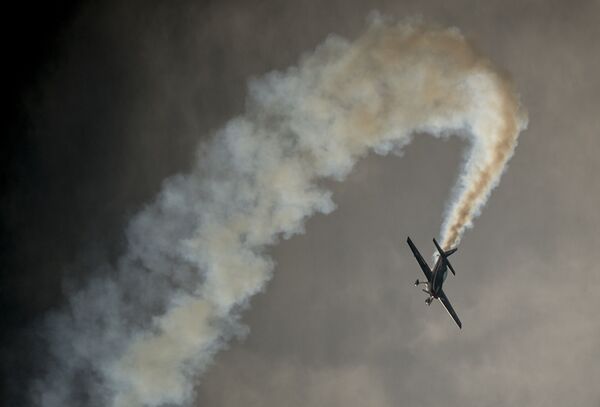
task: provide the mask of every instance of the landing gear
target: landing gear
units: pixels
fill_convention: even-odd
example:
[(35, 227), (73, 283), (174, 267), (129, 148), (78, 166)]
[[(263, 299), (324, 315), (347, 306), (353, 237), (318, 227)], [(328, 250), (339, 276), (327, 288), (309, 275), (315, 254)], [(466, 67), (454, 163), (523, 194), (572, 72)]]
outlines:
[(414, 284), (416, 286), (418, 286), (423, 284), (427, 287), (427, 291), (426, 289), (423, 289), (421, 290), (429, 296), (425, 301), (428, 306), (431, 305), (432, 302), (434, 298), (431, 293), (429, 289), (429, 283), (427, 282), (422, 282), (417, 279)]

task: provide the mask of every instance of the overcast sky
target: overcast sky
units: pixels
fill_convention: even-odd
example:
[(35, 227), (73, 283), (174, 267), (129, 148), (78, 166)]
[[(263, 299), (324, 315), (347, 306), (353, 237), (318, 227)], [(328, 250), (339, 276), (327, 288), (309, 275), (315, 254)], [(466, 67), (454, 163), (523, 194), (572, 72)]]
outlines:
[(122, 250), (126, 221), (157, 193), (164, 177), (189, 169), (196, 146), (227, 120), (243, 111), (247, 79), (295, 64), (303, 53), (311, 50), (332, 32), (354, 39), (364, 28), (367, 14), (374, 9), (397, 19), (421, 14), (426, 20), (460, 28), (479, 50), (512, 77), (529, 113), (529, 124), (499, 185), (452, 260), (457, 276), (449, 276), (445, 290), (465, 325), (460, 332), (438, 302), (426, 307), (424, 294), (411, 283), (422, 274), (404, 241), (409, 234), (423, 253), (429, 254), (467, 144), (455, 137), (445, 141), (419, 134), (400, 157), (371, 156), (360, 162), (345, 182), (328, 182), (338, 208), (333, 214), (311, 217), (304, 232), (270, 250), (277, 264), (274, 277), (243, 315), (251, 333), (219, 354), (208, 372), (198, 379), (197, 406), (507, 406), (600, 406), (600, 340), (598, 243), (600, 192), (596, 178), (600, 171), (600, 1), (314, 1), (110, 2), (77, 5), (51, 32), (50, 55), (39, 59), (35, 74), (20, 89), (14, 101), (27, 116), (15, 129), (9, 151), (19, 153), (4, 162), (2, 209), (3, 232), (2, 319), (4, 326), (1, 354), (4, 396), (20, 402), (30, 376), (44, 368), (40, 350), (30, 336), (36, 323), (65, 302), (64, 293), (102, 272), (97, 266), (114, 260)]

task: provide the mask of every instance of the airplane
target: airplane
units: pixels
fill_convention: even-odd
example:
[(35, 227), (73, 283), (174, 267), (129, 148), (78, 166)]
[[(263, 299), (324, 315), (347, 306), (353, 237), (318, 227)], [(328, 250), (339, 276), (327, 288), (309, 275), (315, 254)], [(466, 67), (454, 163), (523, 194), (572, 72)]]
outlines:
[(442, 288), (444, 282), (448, 273), (448, 268), (455, 275), (455, 271), (447, 258), (452, 254), (457, 251), (457, 247), (444, 252), (434, 237), (433, 241), (439, 253), (439, 256), (432, 271), (408, 236), (407, 242), (427, 279), (427, 282), (422, 282), (417, 279), (414, 286), (425, 285), (427, 288), (422, 290), (430, 296), (425, 300), (429, 307), (434, 299), (439, 299), (442, 304), (461, 330), (462, 324)]

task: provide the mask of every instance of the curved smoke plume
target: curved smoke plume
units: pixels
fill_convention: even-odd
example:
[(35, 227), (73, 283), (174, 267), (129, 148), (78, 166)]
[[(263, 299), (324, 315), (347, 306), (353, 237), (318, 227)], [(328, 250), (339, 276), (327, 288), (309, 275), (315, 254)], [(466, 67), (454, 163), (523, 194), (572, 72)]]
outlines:
[(203, 371), (213, 356), (232, 335), (243, 334), (245, 329), (238, 321), (239, 314), (253, 295), (263, 289), (274, 267), (264, 251), (279, 240), (301, 232), (305, 219), (316, 212), (327, 213), (335, 209), (330, 194), (316, 183), (325, 176), (343, 180), (358, 159), (373, 150), (381, 154), (397, 151), (417, 132), (443, 136), (457, 133), (471, 139), (471, 146), (442, 230), (443, 245), (455, 245), (498, 181), (526, 120), (511, 84), (469, 46), (458, 30), (433, 28), (417, 23), (390, 24), (375, 17), (364, 34), (353, 43), (333, 35), (295, 66), (284, 72), (273, 72), (250, 83), (246, 113), (228, 122), (200, 151), (192, 172), (167, 179), (157, 199), (132, 219), (127, 231), (128, 249), (119, 262), (114, 278), (94, 281), (71, 299), (69, 309), (48, 319), (50, 348), (56, 361), (47, 375), (36, 384), (37, 403), (45, 406), (88, 405), (134, 406), (188, 403), (192, 398), (194, 378)]

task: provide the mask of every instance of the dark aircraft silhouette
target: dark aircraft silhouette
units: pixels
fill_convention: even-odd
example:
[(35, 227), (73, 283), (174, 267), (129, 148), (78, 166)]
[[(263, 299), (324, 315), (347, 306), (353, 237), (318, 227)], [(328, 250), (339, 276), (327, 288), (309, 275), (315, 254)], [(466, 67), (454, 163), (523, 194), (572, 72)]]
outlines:
[(458, 327), (462, 329), (462, 324), (458, 316), (452, 307), (442, 288), (444, 282), (447, 276), (448, 267), (455, 276), (455, 272), (447, 258), (457, 250), (456, 247), (445, 252), (434, 238), (433, 241), (439, 253), (439, 256), (432, 271), (408, 236), (407, 242), (427, 279), (427, 282), (421, 282), (417, 279), (414, 286), (418, 286), (422, 284), (426, 285), (426, 289), (422, 290), (430, 296), (426, 300), (427, 305), (431, 305), (432, 301), (437, 298), (443, 305), (449, 314), (455, 321)]

